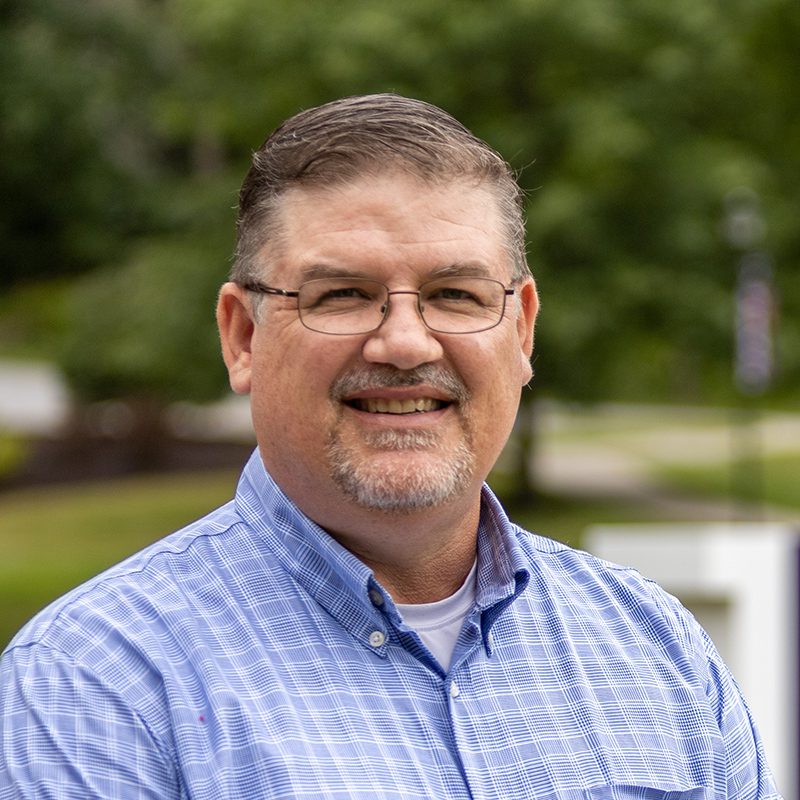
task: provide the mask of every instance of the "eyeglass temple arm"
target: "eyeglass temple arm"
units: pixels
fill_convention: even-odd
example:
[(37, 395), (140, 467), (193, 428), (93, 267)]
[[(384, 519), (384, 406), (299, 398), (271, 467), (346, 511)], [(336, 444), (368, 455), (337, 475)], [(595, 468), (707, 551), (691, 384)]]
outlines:
[(271, 287), (257, 281), (253, 281), (242, 284), (243, 288), (249, 291), (253, 291), (258, 293), (276, 295), (288, 297), (299, 297), (299, 291), (282, 289)]

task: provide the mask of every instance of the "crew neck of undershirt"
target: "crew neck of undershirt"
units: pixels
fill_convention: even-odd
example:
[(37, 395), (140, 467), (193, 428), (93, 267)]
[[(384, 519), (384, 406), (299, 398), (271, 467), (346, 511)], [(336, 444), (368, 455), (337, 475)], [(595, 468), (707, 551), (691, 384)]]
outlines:
[(444, 669), (448, 670), (454, 648), (464, 621), (475, 601), (476, 591), (477, 558), (460, 588), (453, 594), (439, 601), (421, 604), (396, 604), (397, 609), (406, 625), (415, 630), (423, 642), (433, 654)]

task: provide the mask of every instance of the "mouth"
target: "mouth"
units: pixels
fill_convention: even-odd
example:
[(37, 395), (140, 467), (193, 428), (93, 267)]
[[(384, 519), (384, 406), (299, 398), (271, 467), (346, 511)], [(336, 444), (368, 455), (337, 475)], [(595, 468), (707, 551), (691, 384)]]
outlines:
[(372, 414), (387, 414), (402, 415), (426, 413), (443, 409), (451, 404), (446, 401), (429, 397), (421, 397), (419, 398), (356, 398), (345, 402), (347, 405), (357, 410)]
[[(416, 427), (435, 424), (451, 409), (465, 406), (469, 398), (465, 385), (454, 373), (438, 365), (424, 364), (412, 370), (402, 371), (389, 366), (374, 365), (362, 368), (356, 368), (341, 375), (331, 387), (330, 396), (332, 401), (361, 414), (368, 415), (378, 424), (384, 423), (390, 427), (394, 426), (412, 425)], [(369, 424), (366, 417), (361, 417), (365, 424)]]

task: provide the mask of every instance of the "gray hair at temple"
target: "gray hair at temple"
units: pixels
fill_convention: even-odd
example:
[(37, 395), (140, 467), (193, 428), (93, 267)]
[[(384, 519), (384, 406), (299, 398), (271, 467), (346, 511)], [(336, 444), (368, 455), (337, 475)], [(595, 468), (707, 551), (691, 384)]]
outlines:
[(288, 189), (332, 186), (397, 169), (412, 173), (430, 184), (469, 179), (494, 191), (507, 231), (506, 245), (510, 258), (512, 282), (521, 281), (530, 274), (526, 258), (522, 195), (510, 166), (498, 153), (444, 110), (426, 102), (389, 93), (344, 98), (295, 114), (276, 129), (256, 152), (240, 191), (236, 250), (230, 279), (240, 284), (261, 277), (256, 257), (266, 242), (280, 233), (277, 222), (280, 199)]

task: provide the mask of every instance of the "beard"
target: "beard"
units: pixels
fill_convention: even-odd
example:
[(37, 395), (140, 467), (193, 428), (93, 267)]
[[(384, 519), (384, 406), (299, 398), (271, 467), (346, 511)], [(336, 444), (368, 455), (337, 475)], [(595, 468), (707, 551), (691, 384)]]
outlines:
[[(469, 432), (462, 423), (463, 436), (454, 444), (447, 445), (439, 431), (427, 429), (399, 429), (365, 432), (354, 442), (348, 442), (339, 425), (334, 426), (327, 443), (327, 455), (331, 476), (339, 488), (350, 498), (363, 508), (399, 514), (437, 507), (458, 496), (469, 486), (475, 471), (475, 457)], [(361, 389), (391, 386), (411, 386), (422, 383), (445, 390), (458, 404), (462, 413), (468, 398), (466, 388), (456, 377), (440, 368), (428, 365), (406, 372), (384, 367), (356, 370), (341, 377), (332, 387), (332, 394), (336, 399)]]

